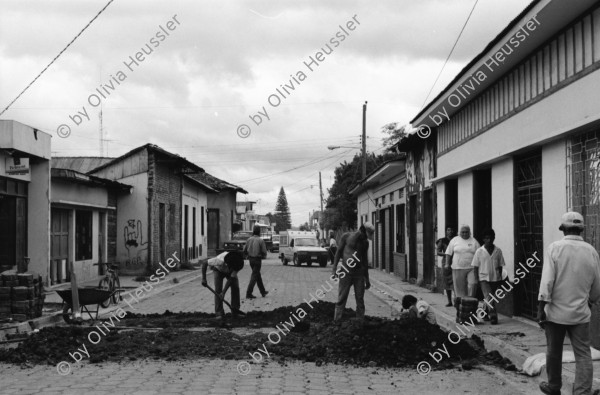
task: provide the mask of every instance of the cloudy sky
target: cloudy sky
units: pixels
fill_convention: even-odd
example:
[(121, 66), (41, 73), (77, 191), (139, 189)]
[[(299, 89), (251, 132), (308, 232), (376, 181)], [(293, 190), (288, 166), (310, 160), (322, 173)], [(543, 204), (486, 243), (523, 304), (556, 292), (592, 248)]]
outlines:
[[(421, 108), (475, 1), (468, 0), (288, 1), (168, 1), (115, 0), (0, 118), (16, 120), (52, 134), (52, 153), (56, 156), (118, 156), (148, 141), (187, 158), (214, 175), (243, 187), (250, 192), (237, 198), (256, 201), (259, 214), (273, 210), (280, 186), (286, 191), (294, 225), (307, 221), (309, 212), (319, 208), (318, 174), (321, 170), (324, 188), (331, 187), (335, 165), (356, 155), (362, 126), (362, 104), (368, 100), (367, 121), (368, 151), (381, 153), (381, 127), (388, 122), (408, 123)], [(6, 107), (60, 52), (110, 0), (66, 1), (0, 0), (0, 111)], [(529, 0), (480, 0), (448, 64), (430, 96), (429, 101), (528, 4)], [(62, 124), (71, 128), (68, 138), (60, 138), (57, 131)], [(106, 141), (100, 151), (100, 107)], [(322, 48), (329, 53), (307, 66)], [(148, 53), (134, 63), (130, 59), (143, 49)], [(328, 145), (351, 147), (328, 151)]]

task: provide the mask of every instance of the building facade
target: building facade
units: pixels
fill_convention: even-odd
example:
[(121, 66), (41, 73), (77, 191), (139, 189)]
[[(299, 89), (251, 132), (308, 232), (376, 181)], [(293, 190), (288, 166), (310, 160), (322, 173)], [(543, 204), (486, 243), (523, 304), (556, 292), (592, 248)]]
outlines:
[[(525, 271), (522, 266), (535, 254), (540, 258), (551, 242), (561, 239), (562, 234), (558, 229), (561, 213), (574, 209), (584, 215), (586, 227), (583, 237), (596, 248), (600, 249), (600, 169), (600, 108), (598, 97), (600, 82), (600, 7), (595, 1), (570, 2), (554, 0), (533, 2), (516, 18), (412, 121), (412, 125), (427, 125), (436, 131), (430, 138), (436, 141), (437, 174), (433, 180), (437, 193), (437, 215), (441, 225), (437, 237), (443, 237), (445, 226), (452, 224), (469, 224), (478, 239), (485, 227), (493, 227), (496, 233), (496, 243), (503, 251), (510, 279), (514, 288), (500, 303), (500, 312), (535, 318), (543, 261)], [(599, 317), (597, 309), (593, 316), (595, 343), (600, 342)]]
[(54, 168), (54, 162), (51, 171), (51, 194), (50, 259), (48, 285), (52, 286), (70, 281), (70, 267), (80, 283), (97, 279), (99, 274), (104, 273), (104, 266), (98, 263), (115, 262), (117, 248), (117, 204), (119, 197), (130, 193), (131, 187), (121, 183), (87, 175), (70, 169)]
[(13, 269), (28, 262), (28, 269), (41, 275), (44, 281), (48, 281), (48, 264), (50, 256), (50, 158), (51, 150), (50, 146), (51, 136), (32, 127), (10, 120), (0, 120), (0, 223), (2, 227), (0, 234), (0, 272)]
[(399, 276), (407, 280), (407, 261), (406, 257), (407, 245), (406, 228), (405, 169), (405, 160), (401, 159), (388, 161), (384, 163), (357, 184), (350, 192), (357, 200), (358, 227), (366, 222), (371, 222), (375, 227), (374, 239), (369, 246), (369, 265), (385, 272)]

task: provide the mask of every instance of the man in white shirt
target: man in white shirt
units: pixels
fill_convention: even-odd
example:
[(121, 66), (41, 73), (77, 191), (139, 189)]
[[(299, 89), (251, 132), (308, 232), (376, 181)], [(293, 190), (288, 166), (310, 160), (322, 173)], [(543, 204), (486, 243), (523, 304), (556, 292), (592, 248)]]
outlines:
[(501, 249), (494, 245), (495, 237), (495, 233), (493, 229), (486, 229), (482, 234), (484, 245), (477, 249), (471, 264), (474, 268), (475, 277), (479, 280), (483, 294), (487, 304), (487, 311), (486, 320), (490, 320), (493, 325), (497, 324), (498, 322), (494, 299), (490, 295), (494, 294), (500, 286), (502, 278), (502, 269), (505, 263)]
[(547, 342), (546, 366), (548, 381), (540, 384), (540, 390), (546, 394), (560, 394), (562, 369), (562, 356), (564, 337), (568, 332), (576, 361), (576, 374), (572, 394), (592, 394), (593, 368), (590, 349), (589, 326), (591, 315), (589, 303), (597, 303), (600, 299), (600, 259), (597, 251), (580, 236), (584, 228), (583, 216), (576, 212), (568, 212), (563, 215), (559, 230), (563, 230), (564, 238), (550, 244), (545, 255), (539, 292), (538, 322), (545, 330)]

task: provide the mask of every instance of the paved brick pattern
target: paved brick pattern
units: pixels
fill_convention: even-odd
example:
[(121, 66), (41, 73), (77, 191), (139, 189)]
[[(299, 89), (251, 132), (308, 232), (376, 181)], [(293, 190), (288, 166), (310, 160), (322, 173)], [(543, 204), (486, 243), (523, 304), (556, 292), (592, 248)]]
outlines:
[(1, 394), (68, 394), (105, 395), (128, 394), (137, 395), (180, 394), (184, 395), (209, 394), (284, 394), (288, 395), (299, 394), (321, 395), (334, 394), (436, 394), (493, 393), (497, 395), (524, 394), (528, 392), (507, 384), (497, 377), (484, 371), (459, 372), (455, 371), (432, 372), (429, 376), (420, 376), (412, 371), (390, 370), (375, 368), (357, 368), (332, 365), (317, 366), (313, 363), (290, 363), (286, 367), (273, 362), (253, 366), (252, 371), (247, 376), (239, 375), (236, 369), (237, 361), (215, 360), (197, 360), (181, 362), (151, 361), (76, 365), (70, 375), (59, 376), (53, 367), (45, 366), (24, 369), (14, 366), (1, 365), (0, 388)]
[[(190, 361), (123, 361), (119, 363), (85, 364), (73, 366), (70, 374), (63, 376), (58, 375), (55, 365), (24, 367), (0, 364), (0, 394), (141, 394), (379, 394), (462, 394), (466, 393), (523, 394), (533, 393), (531, 384), (515, 375), (507, 376), (493, 369), (464, 371), (453, 370), (435, 371), (426, 376), (421, 376), (412, 369), (357, 368), (337, 365), (317, 366), (313, 363), (292, 362), (282, 365), (273, 361), (247, 365), (251, 368), (247, 375), (238, 374), (238, 365), (252, 361), (250, 357), (245, 361), (212, 359), (202, 359)], [(242, 299), (242, 310), (270, 310), (277, 307), (301, 303), (322, 286), (329, 287), (326, 283), (332, 268), (283, 266), (276, 259), (270, 259), (263, 264), (263, 278), (269, 294), (266, 298), (261, 298), (256, 290), (257, 299), (249, 301)], [(138, 313), (161, 313), (165, 311), (194, 311), (213, 312), (213, 295), (201, 286), (200, 276), (190, 281), (184, 281), (132, 305)], [(367, 315), (390, 316), (390, 298), (376, 289), (365, 294)], [(245, 268), (240, 274), (243, 297), (249, 279), (250, 271)], [(332, 302), (336, 301), (337, 285), (323, 299)], [(355, 309), (354, 295), (350, 294), (348, 307)]]
[[(310, 301), (312, 295), (319, 289), (327, 290), (332, 287), (322, 300), (332, 302), (337, 300), (337, 286), (329, 278), (332, 266), (322, 268), (317, 265), (296, 267), (292, 265), (283, 266), (280, 261), (275, 259), (276, 255), (269, 253), (270, 259), (263, 262), (262, 271), (263, 280), (269, 296), (262, 298), (256, 286), (253, 294), (258, 298), (251, 300), (244, 299), (251, 272), (248, 265), (239, 273), (241, 288), (241, 311), (257, 310), (261, 311), (273, 309), (279, 307), (303, 303), (304, 299)], [(137, 304), (132, 304), (136, 313), (162, 313), (167, 310), (174, 312), (189, 312), (198, 311), (210, 313), (214, 312), (214, 297), (212, 293), (201, 285), (201, 276), (192, 281), (175, 286), (170, 289), (155, 296), (141, 301)], [(365, 296), (366, 310), (368, 315), (390, 317), (390, 306), (368, 291)], [(354, 294), (352, 290), (348, 300), (347, 307), (355, 309)], [(212, 275), (210, 273), (208, 283), (212, 286)], [(229, 300), (229, 292), (227, 298)]]

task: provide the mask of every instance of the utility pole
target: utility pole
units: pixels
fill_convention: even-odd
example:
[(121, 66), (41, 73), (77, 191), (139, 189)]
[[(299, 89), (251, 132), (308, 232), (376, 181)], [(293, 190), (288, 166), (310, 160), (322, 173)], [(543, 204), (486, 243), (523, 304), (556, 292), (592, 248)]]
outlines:
[(320, 205), (321, 209), (319, 219), (319, 227), (321, 230), (321, 236), (323, 239), (323, 226), (322, 221), (324, 213), (323, 210), (323, 196), (322, 185), (321, 172), (319, 172), (319, 178), (320, 198)]
[(362, 178), (364, 179), (366, 176), (366, 122), (366, 118), (367, 102), (366, 100), (363, 106), (363, 114), (362, 135)]

